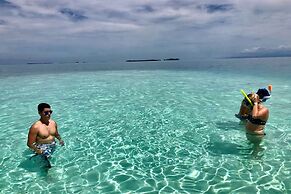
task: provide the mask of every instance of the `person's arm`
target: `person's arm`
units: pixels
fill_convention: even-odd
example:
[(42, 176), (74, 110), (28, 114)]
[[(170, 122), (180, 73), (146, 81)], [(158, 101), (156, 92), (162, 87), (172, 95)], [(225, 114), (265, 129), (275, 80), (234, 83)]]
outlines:
[(253, 105), (252, 113), (251, 114), (253, 118), (258, 118), (259, 116), (258, 106), (258, 102), (254, 102)]
[(57, 123), (55, 123), (56, 131), (55, 136), (59, 141), (60, 145), (62, 145), (63, 147), (64, 143), (64, 142), (61, 137), (59, 133), (58, 132), (58, 128), (57, 130), (58, 126), (57, 128)]
[(250, 114), (250, 110), (248, 106), (246, 106), (244, 100), (241, 102), (240, 110), (239, 111), (239, 115), (244, 116), (248, 116)]
[(258, 94), (257, 96), (256, 94), (252, 100), (253, 102), (253, 108), (251, 114), (253, 118), (258, 118), (260, 116), (258, 107), (258, 103), (260, 102)]
[(259, 106), (258, 103), (260, 103), (260, 99), (257, 97), (255, 100), (254, 104), (253, 102), (252, 117), (256, 119), (261, 117), (263, 116), (264, 118), (264, 114), (265, 116), (266, 114), (268, 119), (269, 111), (267, 108), (261, 108), (259, 111), (258, 106)]
[(248, 107), (243, 104), (242, 103), (240, 109), (239, 114), (243, 116), (246, 115), (248, 115), (249, 109), (248, 111)]
[(35, 124), (34, 126), (33, 124), (29, 130), (28, 138), (27, 142), (27, 146), (38, 154), (42, 154), (43, 151), (39, 149), (35, 146), (37, 134), (38, 134), (38, 130), (36, 126), (35, 128)]
[(259, 110), (258, 108), (258, 104), (256, 103), (254, 103), (252, 114), (252, 118), (257, 119), (259, 119), (268, 120), (269, 114), (269, 110), (267, 108), (263, 108)]

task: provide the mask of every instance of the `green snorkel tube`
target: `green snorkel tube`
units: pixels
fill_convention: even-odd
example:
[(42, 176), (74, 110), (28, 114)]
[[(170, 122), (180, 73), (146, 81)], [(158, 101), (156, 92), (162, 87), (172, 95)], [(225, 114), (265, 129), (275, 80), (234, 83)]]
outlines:
[(252, 107), (253, 105), (253, 103), (252, 102), (244, 91), (243, 89), (240, 90), (241, 92), (248, 101), (249, 102)]

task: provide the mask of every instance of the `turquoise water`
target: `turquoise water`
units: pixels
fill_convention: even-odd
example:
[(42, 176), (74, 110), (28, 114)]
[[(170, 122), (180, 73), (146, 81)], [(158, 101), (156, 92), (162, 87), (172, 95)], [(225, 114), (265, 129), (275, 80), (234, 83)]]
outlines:
[[(27, 71), (21, 74), (22, 70), (12, 67), (2, 66), (0, 81), (0, 131), (0, 193), (157, 193), (291, 193), (291, 148), (290, 131), (291, 95), (290, 91), (291, 81), (289, 77), (291, 70), (291, 59), (267, 59), (263, 61), (255, 59), (249, 61), (239, 60), (218, 61), (206, 66), (185, 65), (182, 61), (162, 68), (144, 68), (147, 64), (135, 69), (126, 67), (122, 70), (98, 70), (91, 67), (81, 71), (82, 67), (75, 67), (76, 71), (52, 70), (47, 72)], [(59, 146), (51, 161), (53, 167), (47, 170), (39, 166), (37, 162), (29, 159), (32, 154), (26, 147), (27, 134), (30, 126), (38, 117), (36, 107), (39, 102), (49, 102), (54, 112), (52, 117), (58, 123), (59, 131), (65, 142), (65, 147)], [(238, 111), (242, 97), (240, 89), (250, 92), (269, 84), (273, 85), (272, 98), (265, 104), (270, 110), (270, 118), (266, 126), (266, 135), (260, 146), (255, 146), (246, 139), (243, 125), (234, 116)]]

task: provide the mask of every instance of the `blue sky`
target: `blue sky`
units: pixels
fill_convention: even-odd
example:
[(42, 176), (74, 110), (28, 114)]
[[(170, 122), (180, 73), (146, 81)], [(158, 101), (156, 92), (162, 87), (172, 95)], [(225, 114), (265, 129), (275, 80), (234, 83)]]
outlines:
[(80, 1), (70, 0), (0, 0), (0, 63), (19, 61), (29, 62), (34, 61), (74, 61), (78, 60), (85, 61), (108, 61), (112, 60), (123, 61), (127, 59), (178, 57), (187, 59), (198, 58), (213, 58), (222, 57), (291, 56), (291, 0), (214, 0), (210, 1), (206, 0), (110, 0), (103, 1), (85, 0)]

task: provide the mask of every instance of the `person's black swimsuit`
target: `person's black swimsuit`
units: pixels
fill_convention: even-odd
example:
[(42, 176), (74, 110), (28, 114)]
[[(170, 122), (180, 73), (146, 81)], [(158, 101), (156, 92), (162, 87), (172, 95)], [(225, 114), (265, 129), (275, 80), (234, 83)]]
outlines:
[(267, 122), (260, 119), (257, 119), (253, 118), (250, 114), (247, 119), (247, 120), (253, 124), (258, 125), (265, 125), (266, 123)]

